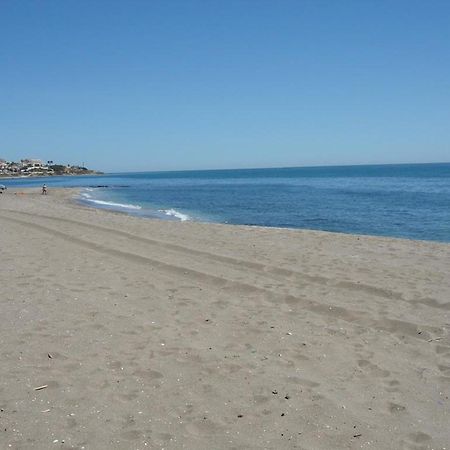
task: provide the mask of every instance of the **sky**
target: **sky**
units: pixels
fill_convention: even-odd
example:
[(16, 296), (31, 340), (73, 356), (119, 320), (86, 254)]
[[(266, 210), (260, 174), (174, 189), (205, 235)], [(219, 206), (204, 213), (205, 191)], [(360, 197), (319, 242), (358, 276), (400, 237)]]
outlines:
[(159, 0), (51, 0), (0, 0), (0, 157), (10, 160), (32, 157), (68, 164), (80, 164), (107, 172), (393, 163), (450, 162), (450, 1), (356, 0), (323, 1), (257, 0)]

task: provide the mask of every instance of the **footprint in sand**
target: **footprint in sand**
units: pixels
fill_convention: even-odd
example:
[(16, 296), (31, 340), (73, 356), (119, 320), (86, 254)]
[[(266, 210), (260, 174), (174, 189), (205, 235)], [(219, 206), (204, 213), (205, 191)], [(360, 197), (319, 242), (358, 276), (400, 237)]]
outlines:
[(449, 346), (441, 345), (436, 345), (435, 350), (435, 352), (439, 355), (444, 358), (448, 358), (450, 361), (450, 348)]
[(392, 393), (396, 393), (401, 392), (400, 387), (400, 383), (399, 381), (394, 379), (395, 380), (383, 380), (383, 385), (384, 383), (386, 387), (385, 388), (386, 391)]
[(388, 402), (388, 409), (391, 414), (396, 414), (401, 413), (406, 411), (406, 407), (400, 404), (397, 404), (392, 402)]
[(255, 403), (258, 404), (267, 403), (265, 402), (269, 401), (269, 397), (264, 395), (254, 395), (253, 398)]
[(223, 433), (224, 429), (222, 425), (215, 422), (209, 419), (205, 415), (205, 418), (192, 423), (188, 423), (186, 426), (187, 431), (192, 435), (197, 436), (212, 436), (217, 435)]
[(366, 371), (370, 372), (371, 375), (377, 377), (382, 377), (384, 378), (389, 376), (390, 372), (387, 370), (381, 369), (378, 365), (374, 364), (367, 360), (361, 359), (363, 360), (358, 360), (358, 366)]
[(438, 368), (442, 374), (449, 377), (450, 375), (450, 366), (448, 365), (440, 365), (439, 363)]
[(437, 366), (442, 375), (442, 381), (446, 382), (450, 382), (450, 346), (440, 344), (435, 346), (435, 351), (439, 358), (442, 363)]
[(67, 425), (69, 429), (72, 429), (77, 427), (78, 425), (77, 420), (73, 417), (68, 417), (67, 420)]
[(126, 440), (129, 441), (134, 441), (140, 439), (142, 439), (142, 432), (138, 430), (129, 430), (121, 433), (121, 437)]
[(304, 387), (312, 389), (312, 388), (316, 388), (320, 386), (320, 383), (310, 380), (302, 378), (296, 376), (292, 376), (287, 378), (287, 382), (289, 383), (293, 383), (298, 384)]
[(160, 443), (163, 445), (168, 443), (174, 439), (174, 436), (168, 433), (158, 433), (154, 438), (156, 444)]
[(122, 362), (120, 361), (111, 361), (107, 363), (108, 367), (112, 369), (113, 370), (122, 370), (123, 366)]
[(161, 383), (162, 385), (162, 378), (163, 380), (164, 376), (162, 373), (155, 370), (147, 369), (138, 369), (133, 372), (133, 376), (137, 377), (137, 378), (151, 386), (156, 387), (154, 388), (160, 387)]
[(431, 440), (431, 437), (425, 433), (419, 431), (409, 434), (406, 439), (402, 441), (402, 450), (429, 450), (429, 444)]

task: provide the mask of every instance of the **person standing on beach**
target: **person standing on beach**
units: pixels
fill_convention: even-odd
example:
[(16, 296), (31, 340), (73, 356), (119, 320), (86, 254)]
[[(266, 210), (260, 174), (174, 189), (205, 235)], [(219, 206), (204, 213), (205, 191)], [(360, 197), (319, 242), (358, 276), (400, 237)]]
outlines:
[(42, 187), (42, 195), (47, 195), (47, 187), (45, 183)]

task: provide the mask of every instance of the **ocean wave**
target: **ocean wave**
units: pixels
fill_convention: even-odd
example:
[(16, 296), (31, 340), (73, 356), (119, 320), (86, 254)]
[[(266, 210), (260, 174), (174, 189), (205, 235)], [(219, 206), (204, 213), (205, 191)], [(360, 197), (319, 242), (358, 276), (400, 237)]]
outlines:
[(84, 197), (85, 200), (91, 203), (92, 203), (104, 206), (108, 206), (114, 208), (129, 209), (136, 210), (140, 210), (143, 208), (142, 207), (138, 205), (128, 204), (124, 204), (106, 201), (93, 199), (88, 197)]
[(172, 216), (177, 218), (181, 220), (182, 221), (188, 221), (192, 219), (187, 215), (175, 210), (176, 209), (169, 209), (167, 210), (161, 210), (159, 211), (169, 216)]

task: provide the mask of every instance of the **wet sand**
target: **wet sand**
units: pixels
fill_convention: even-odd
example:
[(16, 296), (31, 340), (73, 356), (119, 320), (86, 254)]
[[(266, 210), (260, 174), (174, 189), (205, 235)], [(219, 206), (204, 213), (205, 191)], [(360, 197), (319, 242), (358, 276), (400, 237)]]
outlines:
[(73, 190), (51, 190), (46, 197), (33, 190), (10, 190), (0, 196), (0, 314), (0, 448), (27, 449), (75, 448), (80, 449), (360, 449), (450, 449), (450, 244), (444, 244), (307, 231), (148, 220), (83, 207), (72, 202)]

